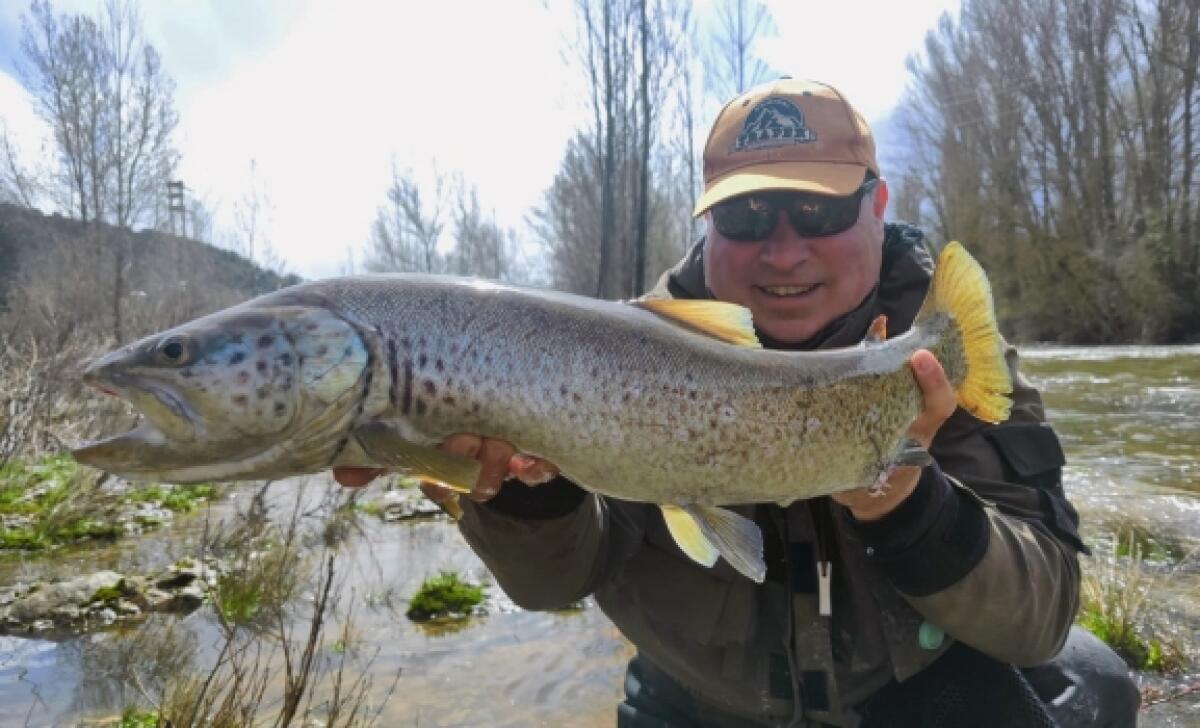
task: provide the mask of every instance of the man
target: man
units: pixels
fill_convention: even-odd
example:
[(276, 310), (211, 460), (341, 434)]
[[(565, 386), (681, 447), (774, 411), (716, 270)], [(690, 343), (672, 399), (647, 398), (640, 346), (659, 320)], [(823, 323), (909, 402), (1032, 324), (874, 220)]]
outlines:
[[(629, 669), (617, 723), (622, 726), (831, 725), (861, 726), (1054, 725), (1048, 709), (1019, 668), (1042, 665), (1061, 652), (1078, 605), (1077, 516), (1061, 490), (1062, 450), (1044, 419), (1039, 395), (1018, 375), (1016, 351), (1007, 352), (1015, 382), (1013, 415), (1006, 423), (990, 426), (955, 408), (954, 394), (937, 360), (921, 351), (910, 360), (926, 404), (909, 433), (931, 449), (934, 465), (898, 468), (881, 498), (857, 490), (781, 506), (752, 504), (737, 509), (757, 522), (764, 534), (767, 577), (757, 585), (722, 564), (707, 570), (678, 551), (654, 505), (622, 502), (587, 493), (559, 475), (551, 463), (520, 455), (509, 443), (465, 433), (447, 439), (442, 449), (480, 459), (483, 470), (459, 521), (463, 534), (516, 603), (532, 609), (554, 608), (589, 594), (639, 650)], [(889, 337), (909, 328), (929, 284), (932, 261), (917, 229), (883, 222), (889, 191), (877, 165), (872, 137), (863, 119), (836, 90), (824, 85), (785, 79), (749, 91), (730, 102), (717, 118), (705, 149), (705, 191), (694, 212), (706, 218), (708, 234), (679, 265), (664, 275), (650, 296), (719, 299), (747, 306), (765, 347), (808, 350), (855, 345), (878, 314), (886, 314)], [(1071, 642), (1101, 665), (1112, 656), (1081, 633)], [(336, 477), (347, 486), (363, 484), (373, 472), (341, 470)], [(1088, 705), (1084, 725), (1104, 725), (1101, 707)], [(445, 503), (450, 493), (428, 484), (426, 495)], [(1115, 694), (1129, 693), (1117, 666)]]

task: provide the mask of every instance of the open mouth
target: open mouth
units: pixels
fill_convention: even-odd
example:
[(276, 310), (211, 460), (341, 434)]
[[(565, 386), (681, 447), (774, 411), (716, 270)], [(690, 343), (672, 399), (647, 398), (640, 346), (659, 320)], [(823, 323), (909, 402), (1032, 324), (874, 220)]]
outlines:
[(151, 383), (140, 382), (124, 388), (119, 382), (107, 382), (89, 381), (90, 385), (104, 394), (122, 399), (133, 407), (139, 419), (131, 431), (93, 442), (89, 445), (146, 442), (160, 443), (166, 440), (185, 442), (194, 439), (196, 433), (191, 411), (184, 401), (168, 388)]
[(803, 298), (812, 294), (821, 285), (820, 283), (804, 286), (756, 286), (759, 290), (774, 298), (789, 299), (796, 299)]

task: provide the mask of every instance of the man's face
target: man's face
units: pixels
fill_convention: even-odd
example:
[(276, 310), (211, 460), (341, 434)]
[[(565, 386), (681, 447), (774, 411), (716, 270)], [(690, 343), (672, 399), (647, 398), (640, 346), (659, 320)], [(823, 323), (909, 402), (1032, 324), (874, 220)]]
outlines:
[(704, 259), (707, 285), (717, 299), (745, 306), (751, 310), (757, 328), (782, 343), (801, 343), (810, 338), (832, 321), (858, 307), (878, 281), (882, 257), (883, 217), (888, 195), (886, 186), (881, 179), (874, 191), (863, 197), (857, 222), (844, 232), (824, 237), (802, 237), (795, 231), (784, 213), (780, 211), (775, 227), (764, 240), (757, 242), (734, 241), (722, 236), (712, 224), (711, 213), (707, 214), (708, 230)]

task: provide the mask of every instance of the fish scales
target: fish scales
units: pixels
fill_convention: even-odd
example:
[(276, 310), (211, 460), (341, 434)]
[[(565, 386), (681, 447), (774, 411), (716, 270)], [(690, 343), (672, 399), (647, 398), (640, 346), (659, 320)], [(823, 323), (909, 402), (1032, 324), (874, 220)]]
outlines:
[(906, 363), (917, 348), (928, 348), (939, 358), (963, 408), (990, 422), (1007, 418), (1011, 387), (992, 313), (987, 277), (965, 251), (952, 243), (942, 254), (925, 303), (908, 333), (882, 342), (883, 320), (876, 321), (867, 340), (856, 347), (807, 353), (761, 350), (745, 309), (720, 302), (658, 301), (627, 304), (437, 276), (403, 275), (350, 277), (297, 285), (151, 336), (110, 353), (87, 367), (84, 380), (135, 405), (146, 418), (130, 432), (75, 448), (75, 459), (128, 478), (183, 482), (285, 477), (347, 466), (399, 468), (468, 491), (479, 476), (479, 462), (440, 452), (436, 445), (458, 432), (509, 440), (519, 451), (544, 458), (584, 488), (623, 499), (660, 504), (667, 527), (686, 555), (709, 567), (721, 556), (750, 579), (763, 580), (762, 537), (755, 523), (719, 506), (770, 501), (782, 504), (858, 487), (882, 488), (894, 466), (928, 463), (928, 454), (905, 434), (922, 405), (922, 395)]
[[(920, 397), (910, 373), (900, 363), (931, 338), (910, 336), (830, 355), (750, 350), (685, 330), (652, 313), (624, 304), (431, 278), (397, 276), (356, 278), (310, 285), (279, 295), (279, 303), (305, 303), (318, 296), (331, 311), (359, 324), (374, 351), (391, 359), (373, 379), (381, 389), (410, 389), (412, 401), (391, 395), (388, 407), (364, 412), (364, 417), (405, 421), (414, 440), (431, 445), (456, 432), (472, 432), (509, 440), (523, 452), (548, 459), (584, 487), (621, 498), (659, 502), (721, 504), (770, 501), (785, 502), (857, 486), (885, 469), (895, 444), (919, 409)], [(411, 372), (411, 382), (396, 382), (398, 372)]]

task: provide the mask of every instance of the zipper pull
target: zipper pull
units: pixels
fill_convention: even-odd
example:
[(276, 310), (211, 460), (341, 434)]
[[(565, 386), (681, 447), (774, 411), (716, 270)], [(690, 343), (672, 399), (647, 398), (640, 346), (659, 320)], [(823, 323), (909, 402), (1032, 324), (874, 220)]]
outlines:
[(832, 564), (828, 561), (820, 561), (817, 563), (818, 571), (818, 582), (819, 616), (828, 617), (832, 615), (831, 592), (831, 574)]

